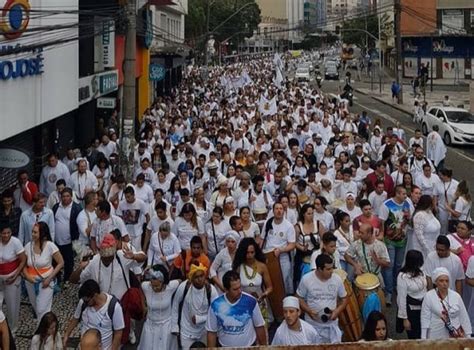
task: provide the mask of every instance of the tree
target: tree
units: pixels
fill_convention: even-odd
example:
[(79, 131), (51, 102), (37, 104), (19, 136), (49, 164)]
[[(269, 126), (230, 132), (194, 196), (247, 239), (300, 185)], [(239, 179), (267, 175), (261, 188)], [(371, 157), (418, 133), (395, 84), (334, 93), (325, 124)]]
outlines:
[[(186, 40), (189, 44), (201, 49), (204, 47), (206, 36), (206, 23), (209, 3), (209, 33), (213, 35), (214, 39), (219, 43), (226, 39), (231, 38), (230, 41), (237, 43), (241, 41), (246, 37), (251, 37), (257, 28), (260, 21), (260, 9), (254, 0), (189, 0), (188, 13), (186, 18), (185, 31)], [(247, 3), (253, 4), (245, 7)], [(245, 6), (242, 10), (237, 11), (244, 6)], [(224, 21), (226, 24), (221, 25)]]
[[(366, 35), (364, 32), (353, 30), (354, 29), (359, 29), (366, 30), (378, 38), (379, 32), (379, 24), (377, 15), (370, 15), (367, 16), (355, 18), (344, 22), (342, 28), (342, 39), (344, 43), (358, 45), (356, 46), (366, 48), (366, 38), (368, 37), (368, 48), (374, 48), (377, 43), (372, 37)], [(393, 24), (387, 14), (383, 14), (381, 18), (381, 36), (382, 40), (386, 40), (392, 30)]]

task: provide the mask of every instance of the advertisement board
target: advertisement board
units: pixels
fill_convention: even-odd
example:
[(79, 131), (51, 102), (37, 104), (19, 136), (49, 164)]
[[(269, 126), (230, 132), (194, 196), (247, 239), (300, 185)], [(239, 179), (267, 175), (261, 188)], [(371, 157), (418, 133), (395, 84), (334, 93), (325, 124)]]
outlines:
[[(0, 0), (0, 6), (4, 11), (0, 12), (0, 72), (0, 91), (0, 104), (2, 108), (1, 116), (0, 141), (42, 124), (73, 110), (78, 107), (78, 24), (78, 0), (24, 0), (20, 1)], [(44, 12), (47, 8), (53, 9), (56, 11)], [(8, 10), (14, 7), (14, 11)]]

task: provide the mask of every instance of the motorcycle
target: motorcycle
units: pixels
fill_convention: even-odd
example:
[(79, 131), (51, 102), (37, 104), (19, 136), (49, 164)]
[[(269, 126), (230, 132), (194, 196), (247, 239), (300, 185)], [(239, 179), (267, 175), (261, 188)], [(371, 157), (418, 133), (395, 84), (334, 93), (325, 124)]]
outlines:
[(343, 99), (345, 99), (349, 101), (349, 106), (353, 107), (353, 88), (348, 84), (347, 83), (345, 87), (344, 88), (344, 92), (339, 96)]

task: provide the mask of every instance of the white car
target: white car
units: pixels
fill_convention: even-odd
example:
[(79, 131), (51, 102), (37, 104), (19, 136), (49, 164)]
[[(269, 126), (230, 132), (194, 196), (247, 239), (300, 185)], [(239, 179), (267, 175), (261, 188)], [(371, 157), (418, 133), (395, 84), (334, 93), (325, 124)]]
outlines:
[(310, 81), (310, 72), (309, 68), (303, 67), (299, 67), (296, 71), (295, 75), (295, 79), (298, 81)]
[(439, 106), (433, 106), (428, 110), (426, 114), (421, 117), (421, 125), (423, 134), (426, 135), (432, 130), (434, 125), (439, 126), (439, 133), (443, 139), (446, 145), (454, 144), (461, 145), (469, 145), (474, 144), (474, 116), (467, 110), (459, 108)]

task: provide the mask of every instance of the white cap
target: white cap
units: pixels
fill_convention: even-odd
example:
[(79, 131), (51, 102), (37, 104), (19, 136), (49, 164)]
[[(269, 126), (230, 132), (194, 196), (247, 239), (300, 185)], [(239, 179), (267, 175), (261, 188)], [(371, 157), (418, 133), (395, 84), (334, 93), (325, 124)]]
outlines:
[(435, 269), (432, 274), (432, 279), (435, 283), (440, 276), (447, 276), (449, 280), (450, 279), (450, 275), (448, 270), (444, 267), (439, 267)]
[(283, 299), (283, 308), (294, 308), (299, 310), (300, 308), (300, 306), (298, 298), (293, 296), (288, 296)]
[(240, 237), (239, 233), (234, 230), (230, 230), (232, 231), (228, 231), (225, 235), (225, 240), (227, 241), (229, 239), (233, 240), (237, 243), (239, 243), (240, 239)]

